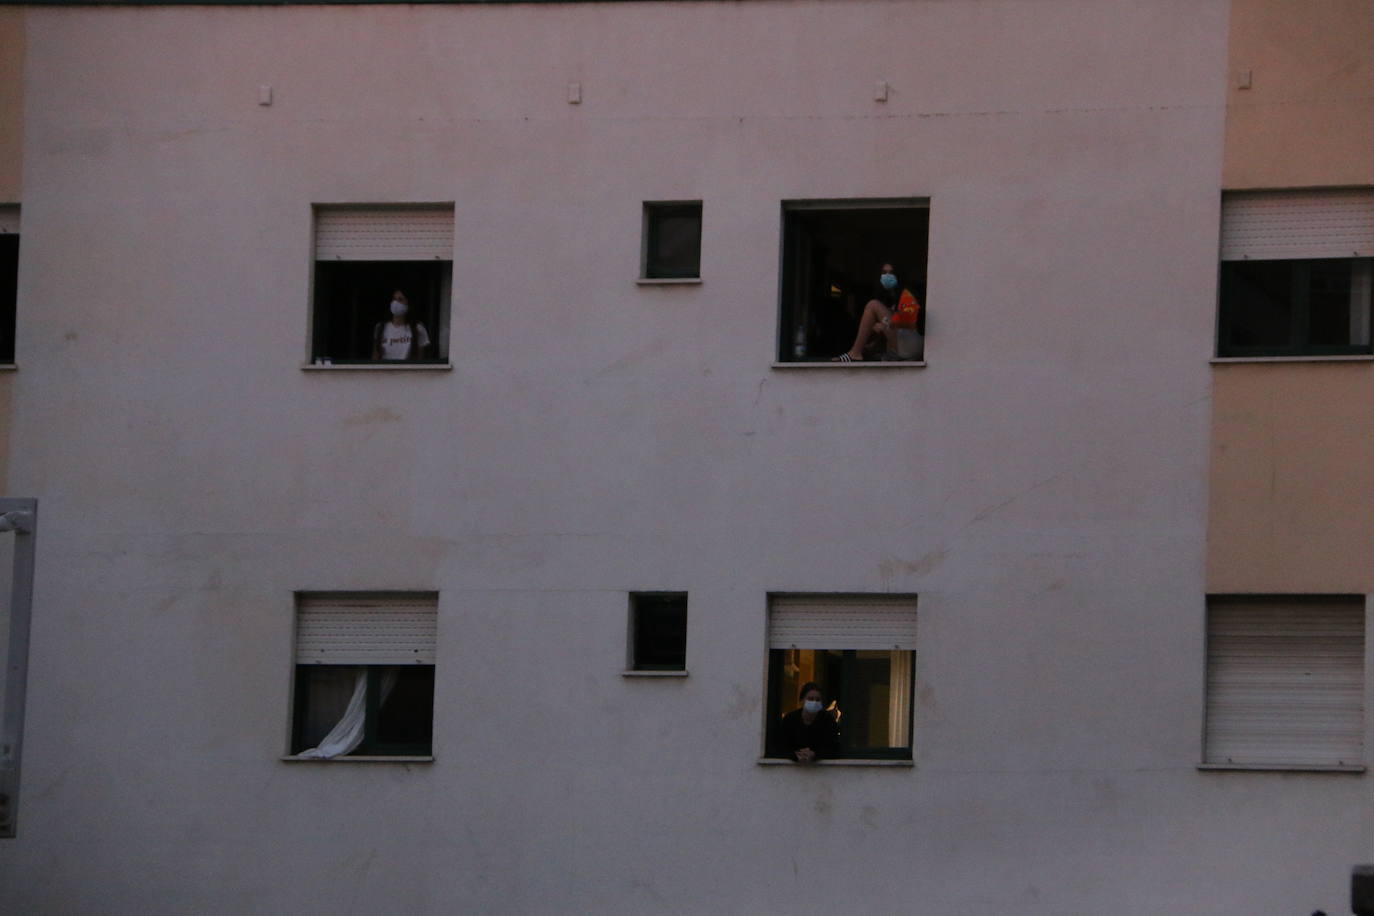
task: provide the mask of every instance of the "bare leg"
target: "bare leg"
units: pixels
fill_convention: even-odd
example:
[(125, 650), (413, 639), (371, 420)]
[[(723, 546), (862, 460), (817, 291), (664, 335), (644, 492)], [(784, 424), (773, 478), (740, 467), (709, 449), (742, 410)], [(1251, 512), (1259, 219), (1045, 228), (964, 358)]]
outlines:
[(885, 333), (891, 330), (880, 324), (890, 315), (888, 310), (882, 303), (875, 299), (870, 301), (866, 304), (860, 320), (858, 331), (855, 340), (848, 353), (851, 360), (861, 361), (863, 348), (876, 326), (882, 327)]

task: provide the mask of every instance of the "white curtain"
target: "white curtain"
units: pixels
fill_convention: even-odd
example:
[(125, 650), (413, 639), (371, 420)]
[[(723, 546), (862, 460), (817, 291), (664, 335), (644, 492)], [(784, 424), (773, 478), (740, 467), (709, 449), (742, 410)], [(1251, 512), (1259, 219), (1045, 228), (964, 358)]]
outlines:
[[(316, 747), (301, 752), (299, 756), (308, 758), (329, 759), (351, 753), (362, 743), (365, 735), (366, 705), (368, 668), (358, 668), (352, 695), (342, 716)], [(383, 673), (381, 685), (381, 701), (385, 702), (395, 685), (397, 678), (396, 670), (388, 670)]]

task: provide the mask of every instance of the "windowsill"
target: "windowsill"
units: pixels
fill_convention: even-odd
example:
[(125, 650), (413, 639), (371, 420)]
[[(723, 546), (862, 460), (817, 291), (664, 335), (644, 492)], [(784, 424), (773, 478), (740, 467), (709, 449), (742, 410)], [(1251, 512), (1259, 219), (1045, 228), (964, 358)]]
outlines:
[(810, 764), (802, 764), (794, 760), (779, 758), (760, 757), (756, 763), (761, 766), (802, 767), (867, 767), (890, 768), (914, 768), (914, 760), (890, 759), (849, 758), (823, 759)]
[(682, 670), (625, 670), (621, 672), (621, 676), (627, 678), (686, 678), (690, 673), (684, 669)]
[(1367, 362), (1374, 361), (1374, 355), (1368, 354), (1354, 354), (1350, 355), (1314, 355), (1268, 356), (1221, 357), (1215, 357), (1210, 360), (1210, 364), (1217, 365), (1240, 363), (1324, 362)]
[(703, 280), (699, 277), (692, 278), (639, 278), (635, 281), (637, 285), (644, 286), (662, 286), (685, 285), (701, 285)]
[(889, 361), (871, 360), (852, 362), (834, 362), (830, 361), (808, 362), (773, 362), (769, 368), (776, 369), (823, 369), (838, 370), (859, 369), (863, 370), (874, 369), (914, 369), (925, 368), (928, 364), (923, 360), (895, 360)]
[(377, 756), (362, 755), (327, 758), (306, 757), (297, 755), (285, 755), (279, 759), (284, 762), (297, 763), (319, 763), (324, 764), (347, 763), (434, 763), (434, 756), (418, 755)]
[(1267, 772), (1305, 772), (1316, 773), (1361, 774), (1366, 771), (1365, 765), (1327, 765), (1305, 764), (1269, 764), (1199, 763), (1196, 768), (1201, 771), (1244, 771)]
[(303, 364), (300, 368), (306, 371), (381, 371), (386, 372), (401, 371), (405, 372), (414, 371), (451, 371), (454, 366), (450, 363), (375, 362), (377, 363)]
[(0, 363), (0, 372), (11, 371), (16, 371), (18, 367), (13, 363)]

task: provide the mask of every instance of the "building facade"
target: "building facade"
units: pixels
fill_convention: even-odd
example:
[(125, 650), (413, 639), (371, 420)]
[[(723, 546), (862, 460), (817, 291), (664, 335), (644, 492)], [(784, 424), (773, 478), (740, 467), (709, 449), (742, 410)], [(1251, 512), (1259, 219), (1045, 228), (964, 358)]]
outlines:
[[(0, 842), (0, 898), (16, 912), (860, 912), (1092, 914), (1343, 912), (1351, 865), (1370, 859), (1362, 558), (1374, 536), (1360, 497), (1371, 466), (1359, 387), (1370, 381), (1366, 249), (1351, 249), (1340, 353), (1287, 338), (1258, 355), (1229, 271), (1311, 271), (1325, 249), (1261, 258), (1237, 229), (1255, 206), (1347, 207), (1358, 236), (1370, 175), (1369, 4), (1223, 0), (788, 0), (316, 6), (0, 7), (0, 199), (19, 235), (13, 367), (0, 375), (4, 493), (42, 504), (18, 837)], [(862, 364), (838, 362), (886, 263), (922, 303), (922, 331), (878, 339)], [(818, 767), (792, 762), (778, 723), (808, 678), (837, 703), (841, 748)], [(401, 361), (379, 360), (395, 288), (426, 327)]]

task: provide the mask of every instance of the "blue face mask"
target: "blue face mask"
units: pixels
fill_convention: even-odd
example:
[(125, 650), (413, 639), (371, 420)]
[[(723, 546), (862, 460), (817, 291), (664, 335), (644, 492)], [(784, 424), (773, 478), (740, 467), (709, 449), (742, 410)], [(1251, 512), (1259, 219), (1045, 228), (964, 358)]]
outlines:
[(892, 290), (896, 288), (898, 284), (898, 281), (895, 275), (891, 273), (883, 273), (880, 278), (880, 281), (883, 287), (888, 290)]

